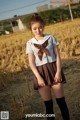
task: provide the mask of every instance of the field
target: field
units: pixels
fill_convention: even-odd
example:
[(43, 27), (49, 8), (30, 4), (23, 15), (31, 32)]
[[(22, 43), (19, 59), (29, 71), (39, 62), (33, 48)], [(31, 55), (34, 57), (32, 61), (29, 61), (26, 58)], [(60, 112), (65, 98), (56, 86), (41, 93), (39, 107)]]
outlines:
[[(33, 90), (33, 74), (29, 67), (28, 58), (25, 52), (26, 50), (26, 42), (31, 38), (32, 38), (31, 32), (28, 30), (8, 35), (4, 35), (0, 36), (0, 111), (4, 110), (10, 112), (10, 120), (24, 120), (24, 116), (25, 114), (36, 113), (45, 113), (44, 105), (42, 100), (40, 96), (37, 92)], [(80, 19), (74, 19), (74, 21), (68, 21), (55, 24), (51, 24), (45, 27), (45, 28), (44, 32), (50, 34), (55, 35), (56, 39), (60, 42), (59, 48), (62, 60), (62, 65), (67, 81), (68, 82), (64, 85), (65, 93), (66, 100), (69, 108), (71, 120), (79, 120), (80, 118), (80, 83), (80, 34)], [(58, 107), (54, 98), (54, 94), (52, 93), (53, 95), (54, 109), (56, 116), (56, 120), (62, 120), (61, 115)], [(37, 118), (32, 117), (34, 118), (29, 118), (29, 120), (36, 120), (40, 118)], [(39, 119), (41, 120), (45, 120), (45, 118), (41, 118)]]

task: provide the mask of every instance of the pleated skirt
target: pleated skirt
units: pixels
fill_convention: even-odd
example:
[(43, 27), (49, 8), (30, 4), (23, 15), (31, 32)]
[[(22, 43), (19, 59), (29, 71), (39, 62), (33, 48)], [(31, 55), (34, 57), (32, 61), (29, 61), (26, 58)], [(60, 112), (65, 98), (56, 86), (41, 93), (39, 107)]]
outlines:
[[(39, 73), (43, 79), (46, 86), (49, 85), (50, 87), (54, 84), (56, 84), (55, 80), (54, 79), (56, 72), (57, 68), (56, 65), (56, 61), (54, 62), (48, 63), (40, 66), (36, 66)], [(34, 86), (34, 90), (37, 90), (42, 87), (38, 85), (38, 82), (36, 77), (34, 74), (34, 78), (33, 81), (34, 85), (32, 86)], [(66, 79), (64, 74), (63, 69), (61, 69), (61, 73), (62, 81), (58, 83), (66, 83)]]

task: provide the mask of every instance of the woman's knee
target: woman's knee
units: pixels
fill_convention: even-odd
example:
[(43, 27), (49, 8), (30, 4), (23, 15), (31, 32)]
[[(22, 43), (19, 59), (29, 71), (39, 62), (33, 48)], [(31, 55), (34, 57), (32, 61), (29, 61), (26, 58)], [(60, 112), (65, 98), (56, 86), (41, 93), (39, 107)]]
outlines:
[(64, 96), (64, 88), (63, 83), (56, 83), (58, 84), (54, 84), (52, 87), (52, 89), (56, 98), (60, 98)]
[(38, 89), (40, 96), (41, 94), (42, 99), (44, 100), (48, 100), (52, 99), (51, 90), (50, 86), (46, 86), (39, 88), (39, 91)]

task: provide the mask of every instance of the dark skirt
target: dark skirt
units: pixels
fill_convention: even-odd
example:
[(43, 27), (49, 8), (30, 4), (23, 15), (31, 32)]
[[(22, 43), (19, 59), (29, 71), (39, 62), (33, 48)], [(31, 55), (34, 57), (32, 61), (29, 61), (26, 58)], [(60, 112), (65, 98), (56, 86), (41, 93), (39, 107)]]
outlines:
[[(40, 66), (36, 66), (39, 73), (43, 79), (45, 83), (45, 85), (49, 85), (50, 87), (54, 84), (56, 84), (54, 80), (54, 78), (56, 71), (56, 61), (54, 62), (48, 63)], [(34, 74), (34, 90), (38, 90), (40, 87), (38, 84), (36, 76)], [(61, 73), (62, 81), (59, 83), (66, 83), (66, 79), (62, 69), (61, 68)]]

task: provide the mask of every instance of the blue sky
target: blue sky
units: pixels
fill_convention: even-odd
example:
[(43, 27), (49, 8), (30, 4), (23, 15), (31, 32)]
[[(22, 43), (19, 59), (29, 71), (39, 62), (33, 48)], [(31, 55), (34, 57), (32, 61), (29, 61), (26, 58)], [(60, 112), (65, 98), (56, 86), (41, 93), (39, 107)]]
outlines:
[[(50, 0), (0, 0), (0, 20), (3, 20), (4, 19), (13, 17), (15, 15), (23, 15), (29, 13), (36, 12), (36, 7), (46, 4), (49, 4)], [(11, 11), (6, 12), (8, 11), (6, 10), (10, 10), (15, 9), (20, 7), (24, 7), (22, 6), (27, 6), (25, 7), (24, 8)], [(33, 4), (35, 5), (30, 5)]]
[[(50, 5), (50, 1), (52, 1), (50, 0), (0, 0), (0, 20), (1, 20), (13, 17), (15, 15), (22, 15), (34, 12), (38, 11), (36, 9), (36, 7), (46, 4)], [(19, 8), (25, 6), (27, 6), (21, 9), (13, 10), (14, 9)], [(60, 0), (61, 1), (66, 1), (64, 0)], [(8, 11), (8, 10), (12, 10), (13, 11)], [(52, 0), (53, 1), (57, 1), (56, 0)], [(57, 0), (58, 1), (60, 1), (58, 0)], [(35, 5), (32, 5), (33, 4)]]

